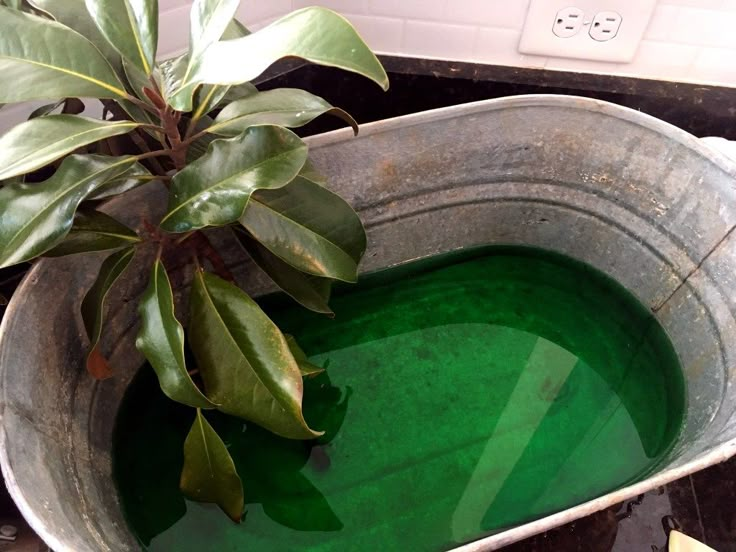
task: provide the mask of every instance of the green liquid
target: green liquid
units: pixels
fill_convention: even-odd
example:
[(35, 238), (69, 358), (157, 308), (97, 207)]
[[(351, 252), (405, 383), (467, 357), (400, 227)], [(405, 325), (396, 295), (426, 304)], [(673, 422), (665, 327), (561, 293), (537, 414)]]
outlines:
[(186, 501), (178, 491), (183, 442), (195, 413), (163, 397), (150, 367), (142, 370), (127, 394), (116, 432), (115, 462), (118, 488), (131, 527), (147, 550), (174, 551), (406, 551), (441, 550), (575, 505), (642, 478), (653, 470), (679, 434), (684, 410), (684, 384), (677, 358), (665, 334), (652, 315), (619, 285), (587, 266), (558, 255), (528, 248), (494, 247), (415, 263), (364, 278), (359, 285), (339, 290), (332, 302), (336, 319), (316, 315), (277, 296), (265, 299), (264, 307), (284, 330), (294, 334), (313, 362), (327, 367), (327, 373), (305, 381), (305, 417), (313, 428), (327, 431), (324, 437), (312, 442), (290, 441), (274, 436), (254, 425), (216, 413), (206, 414), (230, 449), (244, 484), (247, 514), (240, 526), (233, 523), (215, 506)]

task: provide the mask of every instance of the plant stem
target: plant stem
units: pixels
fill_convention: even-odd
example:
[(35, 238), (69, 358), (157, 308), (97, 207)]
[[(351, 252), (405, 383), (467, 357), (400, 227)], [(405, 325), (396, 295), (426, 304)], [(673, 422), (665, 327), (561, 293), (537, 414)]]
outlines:
[(181, 142), (182, 147), (183, 146), (187, 146), (189, 145), (196, 140), (201, 137), (208, 133), (208, 129), (204, 129), (190, 136)]
[(135, 157), (138, 161), (155, 157), (166, 156), (171, 156), (171, 149), (161, 149), (163, 150), (150, 151), (140, 154)]
[(169, 155), (177, 170), (181, 170), (186, 164), (186, 145), (182, 143), (178, 125), (182, 113), (173, 110), (167, 106), (158, 111), (170, 145)]
[[(151, 153), (152, 151), (142, 136), (138, 135), (137, 130), (129, 134), (129, 135), (133, 142), (145, 153)], [(160, 176), (165, 176), (166, 172), (162, 165), (157, 160), (151, 157), (150, 162), (155, 172)]]

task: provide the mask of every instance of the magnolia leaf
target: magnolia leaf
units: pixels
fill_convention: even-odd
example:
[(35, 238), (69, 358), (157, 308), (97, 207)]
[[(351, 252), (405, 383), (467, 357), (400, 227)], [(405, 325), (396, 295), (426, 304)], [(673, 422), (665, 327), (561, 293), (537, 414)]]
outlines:
[(191, 499), (201, 502), (217, 504), (235, 523), (239, 522), (242, 516), (244, 505), (244, 495), (241, 481), (227, 447), (204, 417), (198, 408), (196, 417), (184, 444), (184, 462), (180, 480), (180, 490)]
[(230, 40), (243, 37), (251, 34), (251, 32), (248, 28), (235, 18), (233, 18), (228, 24), (223, 33), (221, 37), (222, 40)]
[(87, 9), (103, 35), (125, 60), (128, 60), (147, 75), (151, 74), (154, 65), (158, 38), (158, 0), (86, 0)]
[(60, 23), (7, 8), (0, 7), (0, 97), (0, 102), (18, 102), (36, 99), (55, 99), (61, 97), (121, 98), (127, 96), (124, 87), (108, 62), (94, 45), (82, 36)]
[[(116, 100), (119, 105), (128, 115), (133, 121), (149, 125), (159, 125), (160, 121), (156, 120), (148, 111), (140, 107), (134, 103), (128, 100)], [(144, 128), (143, 130), (150, 136), (158, 141), (166, 147), (165, 138), (160, 132), (150, 128)], [(141, 96), (145, 96), (142, 92)]]
[(305, 164), (300, 172), (300, 176), (312, 182), (321, 186), (326, 186), (327, 182), (327, 178), (318, 171), (311, 160), (308, 158)]
[(201, 157), (206, 153), (209, 146), (216, 138), (214, 135), (204, 134), (192, 142), (187, 149), (186, 161), (189, 165)]
[(37, 108), (31, 112), (28, 118), (29, 120), (48, 115), (50, 114), (64, 104), (66, 100), (63, 99), (53, 103), (43, 105)]
[(282, 333), (253, 300), (239, 288), (211, 274), (196, 271), (192, 287), (190, 310), (189, 341), (204, 381), (208, 396), (223, 412), (249, 420), (283, 437), (295, 439), (312, 439), (322, 434), (309, 429), (302, 412), (303, 384), (299, 368)]
[[(192, 121), (194, 123), (211, 111), (220, 103), (227, 94), (230, 88), (229, 86), (209, 85), (204, 85), (197, 88), (195, 93), (192, 114)], [(223, 41), (243, 37), (251, 34), (247, 28), (235, 19), (232, 19), (225, 30), (222, 36)]]
[(165, 93), (167, 101), (171, 106), (180, 111), (187, 112), (192, 110), (192, 99), (193, 93), (199, 83), (192, 80), (192, 76), (200, 66), (204, 54), (212, 45), (222, 37), (224, 32), (230, 25), (240, 0), (194, 0), (191, 11), (190, 20), (190, 45), (188, 54), (173, 69), (166, 81)]
[(111, 179), (99, 187), (93, 192), (87, 196), (86, 200), (100, 200), (124, 193), (141, 185), (156, 179), (146, 168), (139, 163), (135, 163), (129, 168), (115, 177)]
[(254, 125), (271, 124), (293, 128), (305, 125), (321, 115), (330, 114), (345, 120), (353, 129), (356, 136), (358, 132), (358, 126), (354, 119), (346, 112), (341, 109), (334, 107), (320, 97), (300, 89), (283, 88), (257, 93), (229, 104), (218, 114), (213, 125), (208, 128), (208, 132), (231, 136), (239, 134), (249, 127)]
[(316, 312), (332, 315), (333, 313), (328, 304), (332, 284), (332, 280), (311, 275), (301, 272), (279, 258), (242, 230), (235, 229), (235, 235), (256, 264), (264, 271), (279, 288), (305, 307)]
[(219, 226), (232, 223), (242, 216), (252, 192), (258, 189), (281, 187), (291, 181), (303, 166), (307, 156), (307, 145), (289, 130), (272, 126), (256, 126), (234, 138), (217, 140), (211, 143), (206, 154), (183, 169), (173, 177), (170, 192), (168, 211), (161, 222), (161, 227), (168, 232), (184, 232), (209, 226)]
[[(210, 144), (216, 139), (221, 138), (216, 135), (204, 133), (193, 141), (187, 148), (186, 161), (187, 164), (191, 164), (205, 154)], [(193, 132), (198, 133), (205, 129), (212, 124), (213, 120), (209, 116), (205, 115), (194, 123), (194, 128)]]
[(326, 370), (310, 362), (309, 361), (307, 356), (298, 344), (296, 340), (292, 335), (284, 334), (286, 340), (290, 350), (298, 365), (302, 376), (309, 377), (315, 376), (325, 371)]
[(74, 115), (59, 115), (50, 115), (29, 120), (14, 127), (0, 138), (0, 180), (33, 171), (85, 145), (110, 137), (126, 133), (140, 125), (130, 121), (106, 121)]
[(86, 252), (101, 251), (133, 245), (141, 241), (136, 232), (104, 213), (95, 210), (81, 211), (76, 212), (73, 225), (69, 233), (60, 244), (44, 254), (44, 256), (53, 257)]
[(229, 86), (209, 85), (203, 85), (198, 88), (194, 94), (192, 117), (192, 121), (196, 122), (215, 108), (223, 99), (229, 90)]
[(330, 10), (319, 7), (309, 7), (289, 14), (255, 33), (242, 38), (218, 42), (206, 50), (195, 70), (182, 80), (182, 87), (195, 83), (218, 84), (237, 84), (253, 80), (277, 60), (286, 57), (298, 57), (317, 64), (339, 68), (366, 76), (386, 90), (389, 84), (387, 75), (376, 57), (345, 18)]
[(288, 185), (280, 189), (259, 191), (253, 195), (240, 222), (252, 236), (272, 253), (295, 268), (308, 274), (350, 282), (357, 281), (357, 267), (366, 247), (365, 232), (358, 216), (342, 198), (315, 183), (299, 176)]
[(12, 184), (0, 188), (0, 268), (26, 261), (44, 253), (62, 241), (72, 227), (75, 213), (80, 203), (92, 192), (110, 180), (120, 175), (135, 163), (135, 157), (113, 157), (90, 155), (71, 155), (64, 160), (53, 176), (41, 183), (29, 184)]
[[(143, 87), (154, 88), (149, 76), (135, 65), (127, 60), (123, 59), (122, 64), (126, 78), (130, 87), (139, 99), (153, 105), (143, 91)], [(161, 74), (158, 66), (153, 66), (151, 74), (156, 82), (161, 82)]]
[[(234, 101), (239, 100), (252, 95), (258, 92), (256, 86), (250, 83), (242, 83), (242, 84), (226, 87), (227, 91), (217, 106), (221, 108)], [(209, 86), (217, 86), (215, 85), (203, 85), (203, 88)]]
[(139, 313), (141, 320), (141, 326), (136, 341), (136, 347), (145, 356), (156, 372), (162, 391), (173, 400), (197, 408), (215, 408), (214, 404), (209, 401), (193, 382), (187, 370), (184, 353), (184, 331), (175, 314), (172, 289), (164, 265), (160, 260), (156, 260), (153, 266), (148, 286), (141, 298), (139, 305)]
[(27, 0), (30, 5), (62, 24), (72, 29), (93, 43), (111, 65), (118, 75), (122, 74), (121, 58), (118, 53), (99, 30), (88, 11), (84, 1), (80, 0)]
[(105, 300), (109, 291), (128, 266), (134, 254), (134, 247), (128, 247), (111, 255), (102, 263), (97, 278), (83, 299), (81, 305), (81, 312), (86, 331), (90, 341), (90, 347), (86, 363), (87, 368), (90, 374), (97, 379), (104, 379), (111, 376), (112, 372), (98, 348), (104, 317)]

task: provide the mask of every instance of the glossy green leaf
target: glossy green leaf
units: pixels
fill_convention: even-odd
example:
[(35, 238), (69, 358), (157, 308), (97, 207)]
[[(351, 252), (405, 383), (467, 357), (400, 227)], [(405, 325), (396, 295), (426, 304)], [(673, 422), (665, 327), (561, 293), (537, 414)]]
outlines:
[(284, 334), (286, 340), (290, 350), (298, 365), (302, 376), (315, 376), (325, 371), (326, 370), (310, 362), (309, 361), (307, 356), (298, 344), (296, 340), (292, 335)]
[(108, 250), (132, 245), (140, 241), (136, 232), (108, 215), (97, 210), (81, 210), (76, 213), (73, 225), (69, 233), (60, 244), (43, 255), (52, 257), (87, 252)]
[(229, 86), (209, 85), (203, 85), (198, 88), (194, 94), (192, 120), (196, 122), (215, 108), (223, 99), (229, 90)]
[[(198, 87), (194, 95), (194, 100), (192, 112), (192, 120), (195, 122), (211, 111), (220, 103), (230, 90), (230, 86), (208, 85)], [(235, 19), (232, 19), (225, 30), (222, 36), (222, 40), (229, 40), (246, 36), (251, 34), (249, 30)], [(251, 84), (251, 89), (256, 89)]]
[(308, 158), (305, 164), (300, 172), (300, 176), (317, 184), (321, 186), (326, 186), (327, 182), (327, 178), (317, 170), (312, 161)]
[[(150, 113), (132, 102), (128, 100), (117, 100), (117, 102), (120, 106), (128, 115), (132, 120), (141, 123), (150, 125), (154, 124), (159, 125), (160, 121), (156, 120)], [(165, 139), (161, 133), (149, 128), (144, 128), (144, 131), (149, 135), (163, 144), (165, 143)]]
[(251, 32), (248, 28), (235, 18), (233, 18), (228, 24), (225, 29), (221, 37), (222, 40), (230, 40), (247, 36), (251, 34)]
[(232, 223), (242, 216), (251, 194), (258, 189), (282, 187), (296, 176), (306, 160), (307, 148), (303, 141), (290, 131), (274, 126), (250, 127), (246, 132), (236, 138), (216, 140), (210, 144), (206, 154), (186, 167), (174, 176), (170, 190), (168, 211), (161, 222), (161, 227), (168, 232), (184, 232), (208, 226), (218, 226)]
[(140, 125), (130, 121), (106, 121), (74, 115), (50, 115), (29, 120), (14, 127), (0, 138), (0, 179), (28, 173), (49, 163), (85, 145), (110, 137), (126, 133)]
[(150, 74), (154, 65), (158, 36), (158, 0), (86, 0), (87, 9), (103, 35), (124, 59), (128, 60), (146, 74)]
[(185, 112), (192, 111), (192, 97), (195, 89), (200, 82), (196, 82), (191, 78), (200, 66), (204, 55), (211, 46), (222, 37), (224, 32), (230, 25), (240, 0), (194, 0), (190, 17), (190, 46), (188, 54), (180, 61), (171, 67), (165, 88), (167, 102), (177, 110)]
[(106, 361), (99, 351), (98, 345), (101, 335), (104, 316), (105, 300), (109, 291), (128, 266), (134, 254), (134, 247), (128, 247), (109, 256), (101, 265), (97, 278), (82, 300), (81, 307), (82, 316), (86, 331), (90, 341), (90, 346), (87, 358), (87, 370), (98, 379), (103, 379), (110, 376), (111, 372)]
[(92, 43), (82, 36), (62, 24), (33, 15), (23, 13), (0, 6), (0, 102), (18, 102), (35, 99), (55, 99), (61, 97), (81, 97), (120, 98), (126, 95), (124, 87), (110, 65)]
[[(252, 95), (258, 92), (256, 86), (250, 83), (244, 83), (226, 87), (227, 91), (216, 107), (222, 108), (231, 102), (239, 100)], [(203, 85), (203, 87), (208, 86), (217, 86), (215, 85)]]
[(244, 499), (242, 483), (226, 446), (198, 409), (194, 422), (184, 444), (184, 462), (180, 480), (180, 490), (191, 499), (201, 502), (217, 504), (234, 522), (239, 522), (242, 516), (244, 505)]
[[(192, 120), (195, 122), (217, 107), (223, 100), (228, 93), (231, 87), (218, 85), (202, 85), (197, 88), (194, 94), (192, 113)], [(244, 37), (250, 34), (250, 31), (233, 18), (222, 36), (223, 40), (227, 40)]]
[(298, 366), (282, 333), (253, 300), (239, 288), (213, 275), (197, 271), (192, 286), (190, 310), (189, 341), (205, 383), (208, 396), (223, 412), (249, 420), (283, 437), (297, 439), (311, 439), (321, 434), (310, 429), (303, 417), (302, 410), (303, 384)]
[(34, 8), (43, 12), (60, 23), (72, 29), (86, 38), (93, 43), (111, 65), (118, 75), (122, 75), (121, 59), (118, 53), (99, 30), (89, 13), (83, 0), (27, 0)]
[[(221, 138), (216, 135), (205, 133), (192, 142), (187, 149), (186, 161), (189, 165), (204, 155), (207, 151), (211, 143), (216, 139)], [(198, 133), (212, 124), (213, 120), (209, 116), (205, 115), (195, 122), (194, 132)]]
[(328, 304), (331, 292), (332, 280), (311, 275), (301, 272), (279, 258), (243, 231), (236, 229), (235, 234), (238, 239), (254, 261), (271, 279), (282, 290), (305, 307), (316, 312), (333, 315), (333, 313)]
[(52, 177), (42, 183), (28, 184), (13, 184), (0, 188), (0, 268), (29, 260), (44, 253), (62, 241), (72, 227), (75, 213), (80, 203), (92, 192), (110, 180), (120, 175), (135, 163), (135, 157), (118, 158), (92, 155), (71, 155), (65, 159)]
[(139, 163), (135, 163), (125, 171), (103, 184), (87, 196), (86, 200), (100, 200), (124, 193), (141, 185), (156, 179), (146, 168)]
[[(126, 79), (130, 87), (137, 97), (150, 105), (153, 105), (150, 100), (143, 92), (143, 88), (153, 88), (149, 75), (144, 72), (134, 64), (124, 59), (122, 63)], [(157, 82), (161, 82), (161, 76), (159, 66), (154, 66), (151, 74)]]
[(139, 306), (141, 325), (136, 341), (136, 347), (145, 356), (156, 372), (162, 391), (173, 400), (197, 408), (215, 408), (214, 404), (209, 401), (193, 382), (187, 370), (184, 353), (184, 331), (175, 314), (172, 289), (164, 265), (157, 259), (153, 266), (147, 289), (143, 293)]
[(239, 134), (252, 125), (270, 124), (293, 128), (305, 125), (321, 115), (330, 114), (345, 120), (353, 129), (357, 136), (358, 126), (354, 119), (346, 112), (331, 105), (323, 99), (303, 90), (287, 88), (282, 88), (258, 93), (231, 103), (222, 109), (215, 119), (214, 124), (209, 127), (208, 131), (213, 133), (230, 136)]
[(37, 108), (31, 112), (28, 118), (29, 120), (48, 115), (50, 114), (64, 104), (66, 100), (59, 100), (59, 101), (43, 105)]
[(363, 75), (378, 83), (384, 90), (388, 88), (388, 78), (379, 61), (346, 19), (332, 11), (321, 7), (310, 7), (291, 13), (268, 26), (244, 38), (218, 42), (207, 49), (197, 67), (182, 83), (237, 84), (253, 80), (272, 64), (283, 57), (298, 57), (317, 64), (335, 67)]
[(342, 198), (313, 182), (299, 176), (287, 186), (274, 190), (261, 190), (253, 195), (240, 222), (254, 238), (275, 255), (298, 270), (314, 275), (350, 282), (357, 281), (357, 267), (366, 247), (365, 232), (357, 215)]

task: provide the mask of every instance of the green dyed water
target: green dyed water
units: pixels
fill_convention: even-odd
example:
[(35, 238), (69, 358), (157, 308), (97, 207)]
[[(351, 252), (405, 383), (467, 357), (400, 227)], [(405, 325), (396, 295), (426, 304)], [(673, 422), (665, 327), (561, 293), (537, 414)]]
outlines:
[(684, 407), (683, 381), (675, 353), (658, 323), (631, 295), (601, 273), (563, 256), (526, 248), (494, 247), (470, 253), (442, 257), (375, 274), (332, 298), (336, 319), (321, 317), (274, 297), (263, 305), (284, 330), (296, 335), (313, 362), (328, 368), (325, 374), (305, 382), (305, 416), (311, 426), (327, 432), (315, 442), (287, 441), (235, 418), (206, 414), (228, 446), (244, 482), (247, 513), (242, 524), (235, 525), (215, 507), (186, 501), (178, 491), (183, 442), (194, 413), (162, 396), (150, 367), (143, 369), (128, 392), (116, 432), (115, 463), (119, 492), (131, 527), (148, 551), (250, 551), (439, 550), (578, 504), (647, 475), (668, 450), (680, 429)]

